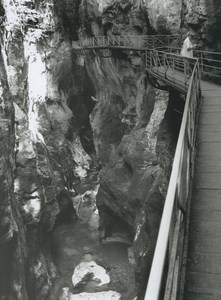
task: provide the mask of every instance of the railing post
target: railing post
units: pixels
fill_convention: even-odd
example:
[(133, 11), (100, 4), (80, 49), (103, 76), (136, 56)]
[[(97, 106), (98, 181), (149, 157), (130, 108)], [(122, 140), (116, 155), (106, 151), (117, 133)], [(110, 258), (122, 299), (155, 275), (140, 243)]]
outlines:
[(165, 53), (163, 53), (162, 56), (162, 62), (163, 66), (165, 69), (166, 71), (166, 60)]
[(186, 59), (187, 58), (183, 57), (184, 65), (184, 79), (185, 89), (186, 91), (187, 77), (187, 66)]
[(200, 62), (201, 67), (201, 71), (203, 74), (203, 52), (201, 52), (201, 58), (200, 56), (201, 64)]

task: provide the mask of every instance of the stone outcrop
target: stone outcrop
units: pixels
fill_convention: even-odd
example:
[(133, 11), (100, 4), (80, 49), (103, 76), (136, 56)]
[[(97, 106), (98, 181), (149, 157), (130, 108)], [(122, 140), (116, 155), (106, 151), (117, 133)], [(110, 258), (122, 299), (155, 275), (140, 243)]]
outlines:
[(204, 47), (214, 50), (221, 47), (220, 31), (221, 19), (221, 3), (216, 0), (209, 1), (205, 0), (199, 0), (195, 1), (189, 0), (183, 0), (182, 19), (182, 27), (186, 28), (186, 27), (190, 28), (195, 32), (198, 39), (198, 43)]
[(158, 0), (157, 1), (153, 0), (144, 0), (150, 22), (153, 27), (160, 34), (176, 33), (177, 35), (177, 31), (180, 30), (181, 21), (181, 17), (182, 1), (178, 0), (166, 0), (162, 1)]
[(92, 293), (82, 293), (74, 295), (69, 290), (69, 288), (63, 288), (63, 294), (60, 298), (59, 300), (98, 300), (121, 300), (121, 295), (118, 293), (114, 291), (108, 291)]
[(103, 165), (101, 173), (101, 183), (97, 197), (97, 204), (100, 214), (100, 239), (107, 238), (115, 230), (112, 213), (125, 222), (130, 229), (132, 237), (134, 235), (133, 247), (137, 266), (138, 292), (143, 291), (146, 283), (144, 274), (148, 274), (162, 211), (167, 185), (173, 150), (174, 138), (170, 131), (168, 115), (170, 109), (168, 105), (169, 96), (167, 92), (157, 91), (149, 84), (142, 70), (133, 65), (128, 59), (120, 60), (115, 58), (115, 62), (111, 59), (100, 60), (96, 57), (93, 65), (87, 60), (88, 68), (97, 90), (97, 103), (91, 117), (91, 123), (93, 130), (95, 147)]
[[(19, 207), (13, 191), (15, 163), (14, 146), (15, 137), (14, 130), (14, 117), (13, 98), (10, 92), (8, 84), (6, 72), (3, 59), (1, 45), (0, 47), (0, 66), (1, 70), (0, 75), (0, 138), (1, 140), (0, 147), (0, 214), (0, 266), (1, 270), (0, 285), (1, 296), (12, 296), (12, 293), (21, 292), (20, 289), (25, 286), (24, 273), (24, 265), (22, 266), (19, 262), (24, 260), (25, 253), (21, 251), (19, 246), (24, 246), (25, 234), (24, 229), (20, 221)], [(19, 277), (17, 273), (15, 277), (14, 274), (17, 268), (21, 273)], [(14, 277), (14, 283), (10, 278)]]

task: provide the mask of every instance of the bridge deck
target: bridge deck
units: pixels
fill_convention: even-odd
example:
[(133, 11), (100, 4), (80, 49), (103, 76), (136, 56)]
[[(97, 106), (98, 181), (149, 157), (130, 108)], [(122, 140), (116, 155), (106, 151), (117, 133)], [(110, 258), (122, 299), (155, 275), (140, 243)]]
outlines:
[(187, 89), (186, 83), (188, 85), (189, 82), (189, 80), (186, 80), (186, 78), (182, 72), (175, 70), (175, 71), (171, 69), (166, 69), (166, 68), (162, 66), (158, 68), (154, 67), (151, 69), (147, 69), (149, 74), (165, 82), (169, 85), (173, 87), (177, 90), (181, 91), (182, 93), (186, 93)]
[(203, 100), (199, 122), (197, 142), (197, 157), (196, 157), (192, 199), (190, 213), (190, 225), (188, 245), (188, 253), (186, 279), (184, 300), (221, 300), (221, 86), (214, 85), (206, 82), (202, 82), (202, 88)]

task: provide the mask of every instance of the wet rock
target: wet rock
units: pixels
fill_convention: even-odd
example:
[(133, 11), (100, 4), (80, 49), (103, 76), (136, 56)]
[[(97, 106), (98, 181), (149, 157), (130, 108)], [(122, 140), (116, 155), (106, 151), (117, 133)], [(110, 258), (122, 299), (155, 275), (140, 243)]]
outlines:
[(72, 282), (74, 287), (80, 286), (81, 285), (86, 283), (84, 282), (90, 279), (94, 281), (97, 282), (97, 286), (101, 286), (109, 283), (110, 282), (110, 278), (105, 269), (97, 264), (95, 261), (84, 261), (79, 264), (75, 269), (72, 278)]
[(118, 293), (114, 291), (108, 291), (93, 293), (82, 293), (74, 295), (75, 294), (70, 293), (69, 288), (63, 288), (63, 293), (59, 300), (98, 300), (121, 300), (121, 295)]

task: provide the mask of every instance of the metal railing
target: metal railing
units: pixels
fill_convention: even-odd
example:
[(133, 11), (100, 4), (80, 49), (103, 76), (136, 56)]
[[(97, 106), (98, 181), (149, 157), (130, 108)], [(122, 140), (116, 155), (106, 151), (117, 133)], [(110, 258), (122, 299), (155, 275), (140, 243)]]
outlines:
[[(201, 69), (201, 78), (207, 81), (216, 81), (220, 83), (221, 83), (221, 52), (208, 51), (198, 50), (194, 50), (193, 53), (194, 58), (198, 58)], [(179, 55), (180, 53), (180, 48), (174, 47), (169, 47), (171, 46), (167, 47), (167, 48), (163, 47), (162, 51)]]
[[(88, 37), (72, 42), (72, 45), (75, 50), (100, 49), (118, 49), (139, 50), (156, 49), (162, 51), (173, 54), (177, 54), (180, 58), (180, 48), (172, 46), (173, 42), (176, 42), (176, 44), (180, 44), (180, 39), (178, 35), (164, 35), (132, 36), (123, 36), (117, 35), (115, 36), (100, 36)], [(199, 58), (199, 62), (201, 67), (202, 78), (209, 81), (214, 81), (221, 84), (221, 52), (204, 51), (198, 50), (194, 50), (194, 57)], [(186, 62), (187, 70), (189, 65)], [(176, 61), (179, 60), (177, 56)], [(179, 65), (177, 63), (176, 67)]]
[[(201, 81), (199, 60), (196, 60), (194, 68), (190, 80), (188, 88), (183, 116), (179, 135), (175, 153), (169, 184), (163, 212), (154, 255), (146, 292), (144, 300), (159, 300), (162, 295), (164, 300), (173, 300), (177, 299), (179, 272), (182, 260), (182, 251), (180, 246), (180, 242), (182, 245), (182, 238), (180, 234), (180, 230), (182, 226), (183, 218), (182, 212), (185, 208), (190, 194), (191, 181), (193, 172), (193, 159), (195, 141), (198, 110), (199, 102), (201, 97), (200, 80)], [(163, 287), (162, 280), (163, 276), (167, 278), (166, 285), (167, 286)], [(167, 260), (169, 264), (167, 270), (165, 267), (165, 263)]]
[(105, 48), (118, 48), (135, 49), (139, 50), (142, 49), (164, 47), (168, 47), (177, 36), (175, 35), (159, 35), (137, 36), (120, 36), (102, 36), (88, 37), (72, 42), (73, 49), (91, 49), (100, 48), (98, 49)]
[(194, 57), (199, 58), (199, 60), (201, 68), (202, 78), (207, 81), (216, 81), (219, 83), (221, 83), (221, 54), (220, 52), (204, 51), (198, 50), (194, 50)]
[(193, 58), (188, 59), (177, 54), (169, 53), (162, 51), (156, 50), (149, 49), (151, 50), (146, 50), (146, 67), (150, 73), (159, 79), (165, 81), (170, 85), (174, 87), (182, 92), (186, 93), (189, 83), (191, 77), (192, 71), (197, 59)]

